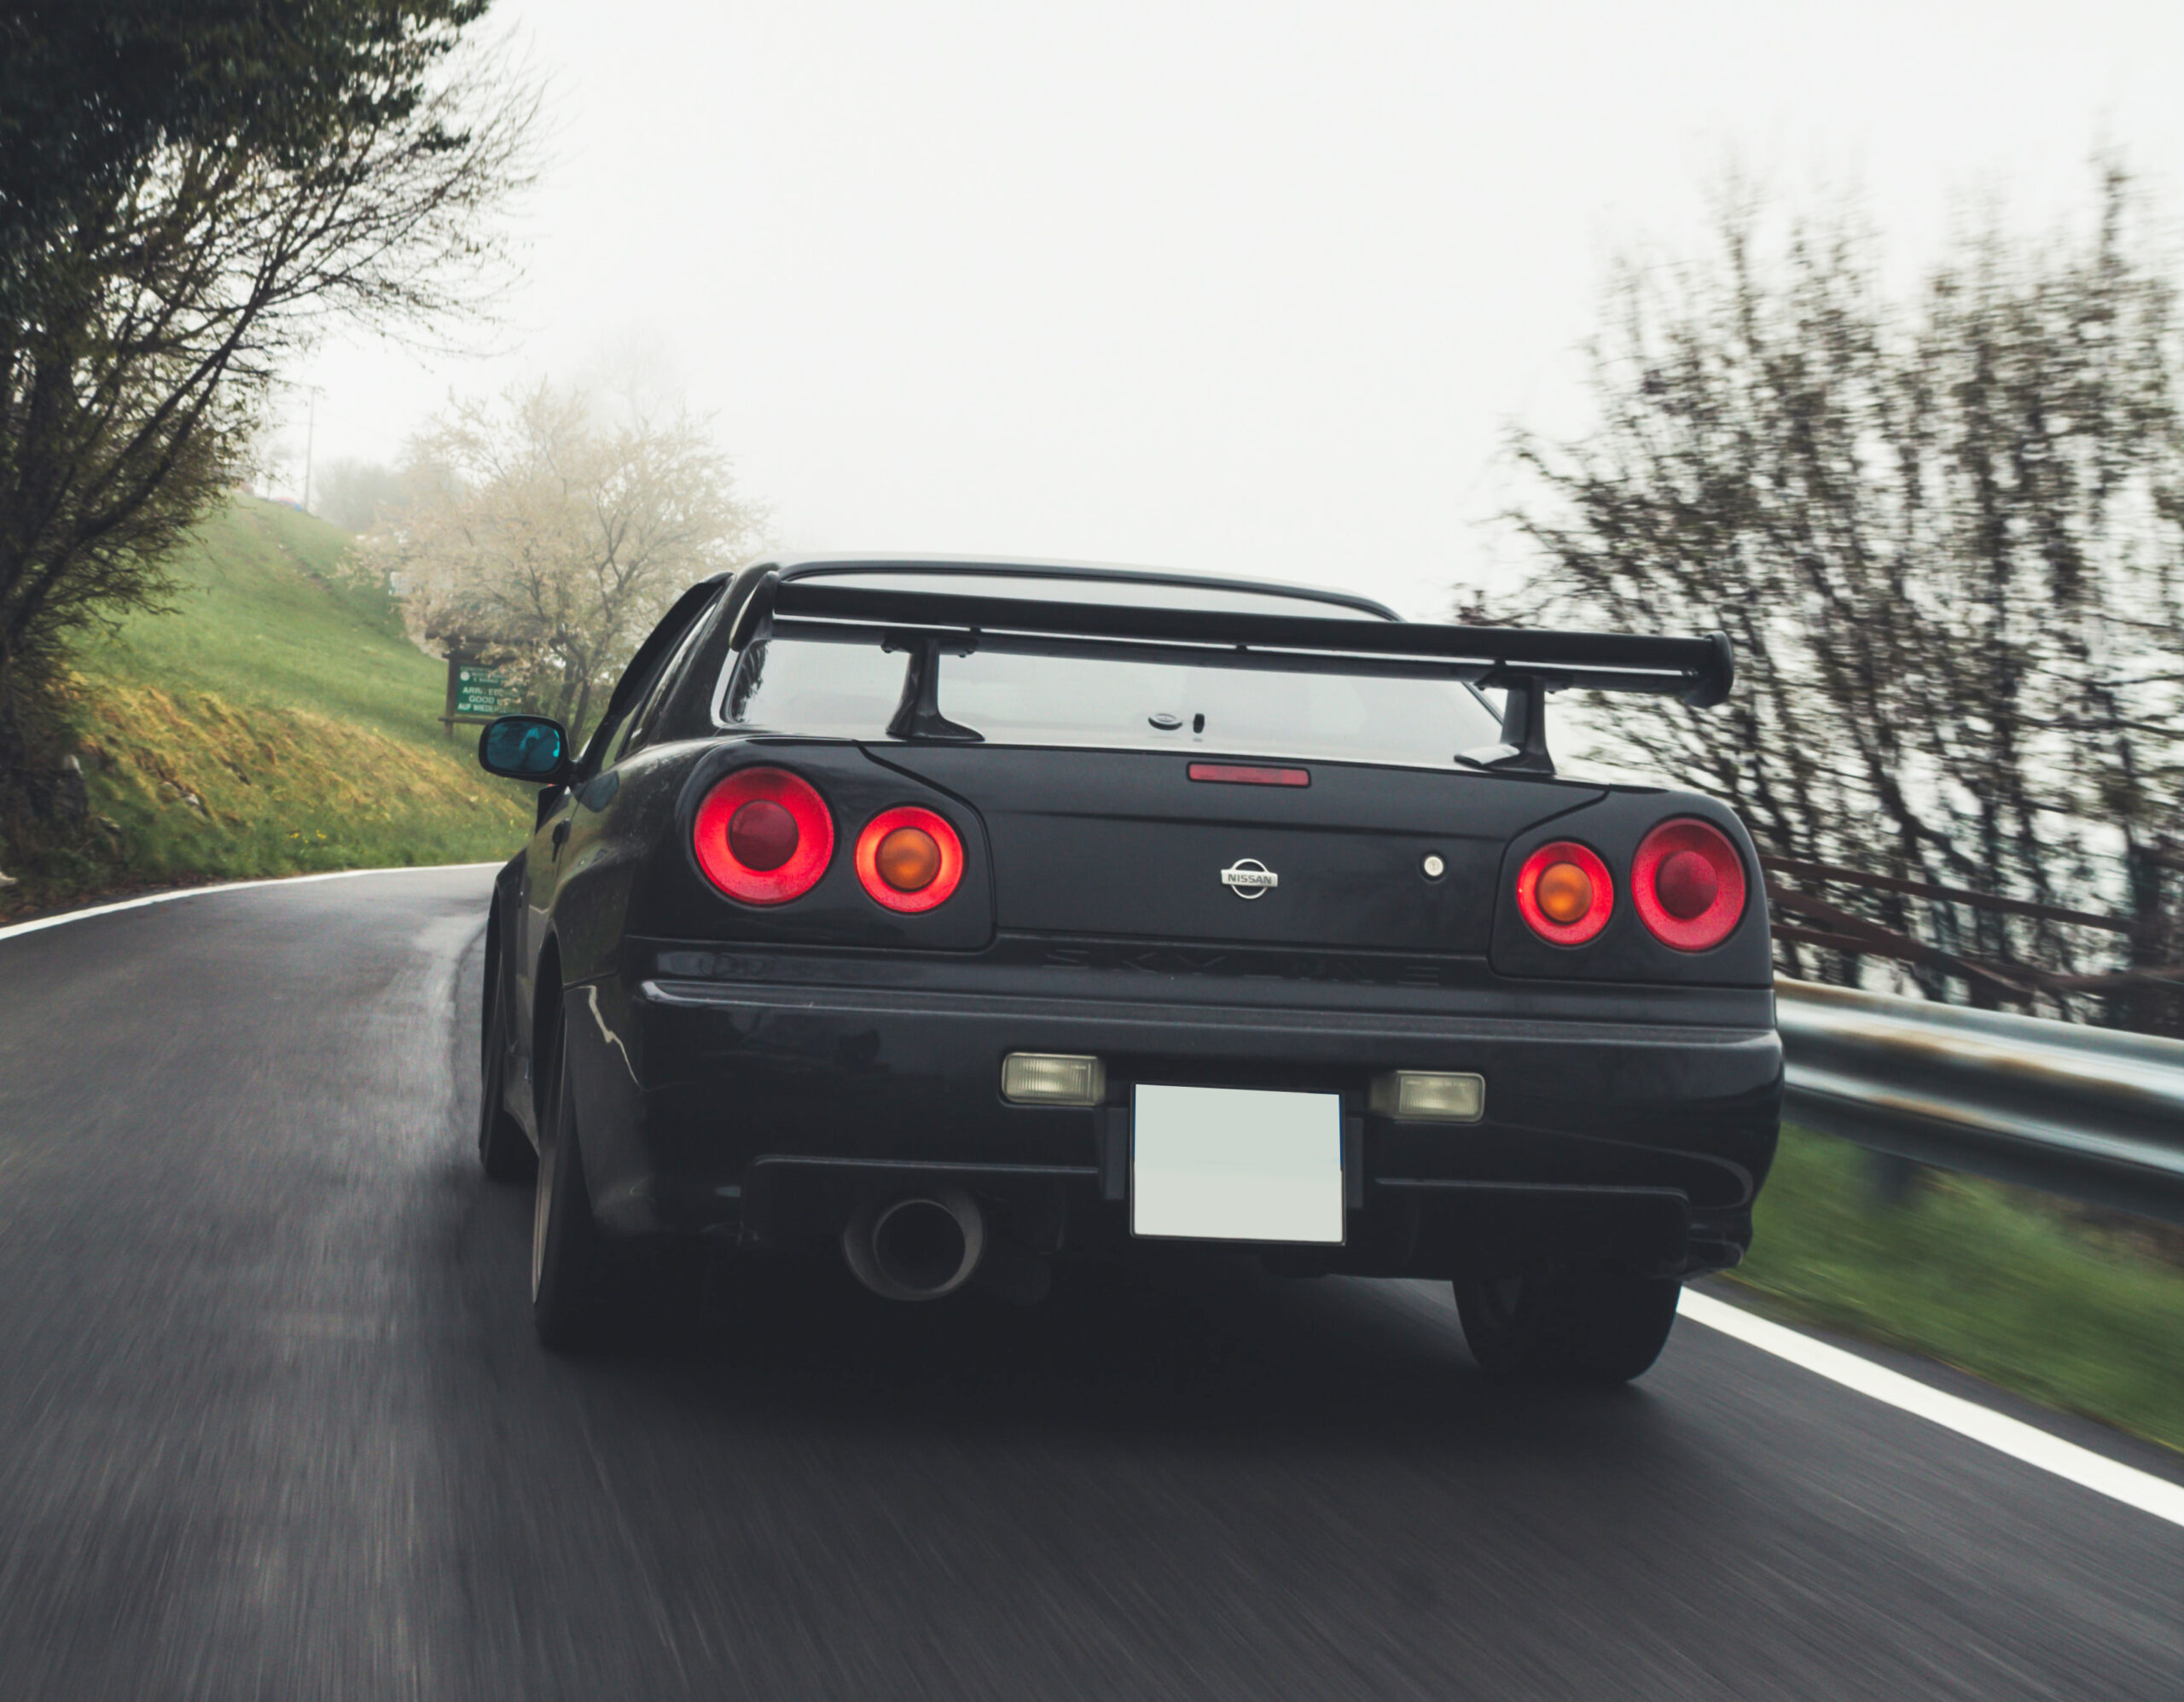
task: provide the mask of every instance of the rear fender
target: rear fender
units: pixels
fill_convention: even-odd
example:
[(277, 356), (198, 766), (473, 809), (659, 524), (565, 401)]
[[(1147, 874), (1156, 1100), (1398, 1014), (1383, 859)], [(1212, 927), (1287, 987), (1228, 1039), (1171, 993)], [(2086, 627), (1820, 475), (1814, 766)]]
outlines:
[(653, 1197), (654, 1170), (643, 1141), (649, 1107), (640, 1083), (642, 1030), (630, 1013), (619, 979), (606, 977), (567, 986), (561, 996), (569, 1078), (576, 1107), (585, 1183), (595, 1219), (601, 1229), (618, 1236), (642, 1233), (658, 1227)]

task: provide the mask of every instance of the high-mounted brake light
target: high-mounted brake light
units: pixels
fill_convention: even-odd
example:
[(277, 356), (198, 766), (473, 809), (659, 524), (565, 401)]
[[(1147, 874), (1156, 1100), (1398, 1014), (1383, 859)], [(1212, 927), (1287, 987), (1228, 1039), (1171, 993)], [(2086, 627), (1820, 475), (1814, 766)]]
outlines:
[(934, 811), (915, 806), (900, 806), (882, 812), (866, 825), (857, 838), (854, 859), (860, 883), (875, 903), (897, 912), (920, 913), (937, 908), (955, 892), (963, 872), (964, 855), (961, 839), (952, 827)]
[(750, 767), (727, 775), (711, 790), (699, 806), (694, 830), (694, 849), (702, 871), (721, 892), (743, 903), (764, 905), (782, 903), (800, 897), (817, 883), (830, 863), (835, 837), (832, 816), (822, 798), (806, 781), (786, 770)]
[(1647, 929), (1664, 944), (1682, 951), (1700, 951), (1719, 944), (1734, 931), (1744, 915), (1747, 884), (1741, 860), (1728, 836), (1711, 823), (1693, 818), (1677, 818), (1655, 827), (1641, 843), (1632, 865), (1633, 901)]
[(1242, 765), (1195, 762), (1188, 764), (1188, 775), (1192, 781), (1291, 787), (1310, 787), (1310, 770), (1302, 768)]
[(1534, 851), (1519, 868), (1515, 897), (1521, 914), (1535, 932), (1554, 944), (1567, 945), (1584, 944), (1603, 929), (1613, 910), (1613, 885), (1605, 863), (1593, 851), (1581, 845), (1565, 841), (1549, 844)]

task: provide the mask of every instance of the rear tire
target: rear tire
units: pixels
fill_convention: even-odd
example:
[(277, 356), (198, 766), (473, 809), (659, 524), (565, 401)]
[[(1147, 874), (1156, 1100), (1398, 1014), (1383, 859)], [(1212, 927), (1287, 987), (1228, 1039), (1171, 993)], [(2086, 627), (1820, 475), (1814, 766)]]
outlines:
[(1513, 1380), (1602, 1385), (1623, 1383), (1641, 1375), (1654, 1363), (1673, 1327), (1682, 1285), (1678, 1279), (1648, 1277), (1611, 1265), (1580, 1265), (1500, 1279), (1458, 1279), (1453, 1286), (1467, 1344), (1482, 1370)]
[(542, 1104), (534, 1211), (531, 1281), (533, 1321), (538, 1340), (551, 1351), (571, 1351), (591, 1345), (601, 1329), (604, 1304), (600, 1242), (585, 1185), (574, 1098), (568, 1078), (567, 1048), (558, 1020), (551, 1029), (550, 1089)]
[(478, 1134), (479, 1155), (484, 1173), (492, 1182), (516, 1182), (533, 1178), (537, 1157), (524, 1129), (506, 1107), (507, 1052), (503, 1002), (490, 985), (485, 1031), (481, 1098)]

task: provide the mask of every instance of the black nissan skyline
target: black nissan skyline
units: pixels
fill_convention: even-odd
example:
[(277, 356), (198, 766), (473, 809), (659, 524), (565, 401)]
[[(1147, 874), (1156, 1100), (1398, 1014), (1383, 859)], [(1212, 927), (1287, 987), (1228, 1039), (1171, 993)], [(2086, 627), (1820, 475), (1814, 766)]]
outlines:
[(1612, 1382), (1643, 1373), (1669, 1334), (1683, 1280), (1739, 1262), (1775, 1145), (1783, 1081), (1765, 909), (1752, 843), (1733, 811), (1702, 795), (1558, 772), (1547, 741), (1547, 698), (1564, 688), (1651, 692), (1705, 708), (1731, 688), (1727, 640), (1419, 624), (1338, 591), (1054, 562), (834, 557), (763, 563), (693, 586), (640, 648), (580, 755), (554, 721), (511, 715), (483, 730), (482, 765), (539, 787), (536, 834), (497, 879), (486, 937), (479, 1155), (489, 1176), (536, 1180), (531, 1293), (538, 1336), (557, 1350), (597, 1339), (614, 1316), (612, 1241), (662, 1239), (734, 1259), (839, 1258), (875, 1294), (914, 1304), (974, 1288), (1035, 1302), (1059, 1260), (1154, 1257), (1162, 1246), (1227, 1247), (1283, 1272), (1449, 1279), (1472, 1355), (1490, 1374)]

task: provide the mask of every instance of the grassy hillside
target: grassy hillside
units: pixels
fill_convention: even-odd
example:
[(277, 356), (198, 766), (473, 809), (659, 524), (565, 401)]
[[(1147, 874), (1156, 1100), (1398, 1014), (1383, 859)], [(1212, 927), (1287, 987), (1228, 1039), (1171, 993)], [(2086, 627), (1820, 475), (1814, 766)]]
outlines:
[(76, 658), (71, 708), (93, 817), (81, 844), (47, 850), (11, 873), (22, 883), (0, 892), (0, 913), (44, 908), (108, 890), (348, 868), (491, 859), (511, 854), (528, 827), (529, 797), (475, 767), (473, 731), (459, 728), (451, 743), (439, 727), (445, 667), (407, 641), (396, 606), (379, 587), (344, 578), (336, 570), (351, 542), (347, 533), (293, 510), (243, 497), (209, 521), (173, 564), (178, 590), (173, 613), (131, 616), (117, 634), (84, 644)]

